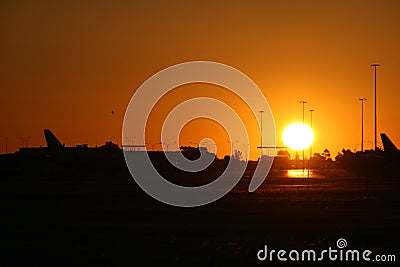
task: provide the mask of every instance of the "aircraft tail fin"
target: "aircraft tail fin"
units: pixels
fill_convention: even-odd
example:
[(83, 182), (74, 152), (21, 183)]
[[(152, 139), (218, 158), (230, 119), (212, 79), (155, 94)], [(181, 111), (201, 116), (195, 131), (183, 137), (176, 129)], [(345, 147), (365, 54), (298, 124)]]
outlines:
[(398, 152), (398, 149), (390, 139), (385, 133), (381, 133), (381, 137), (385, 153), (386, 152), (392, 153), (394, 152)]
[(44, 129), (44, 133), (47, 145), (47, 147), (50, 149), (48, 150), (54, 151), (61, 150), (63, 147), (63, 145), (49, 129)]

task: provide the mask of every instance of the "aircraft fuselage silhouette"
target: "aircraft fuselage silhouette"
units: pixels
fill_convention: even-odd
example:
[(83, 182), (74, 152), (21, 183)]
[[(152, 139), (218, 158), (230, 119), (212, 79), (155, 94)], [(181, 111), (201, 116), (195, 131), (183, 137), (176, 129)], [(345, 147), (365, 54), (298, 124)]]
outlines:
[(112, 157), (121, 154), (121, 149), (115, 144), (111, 142), (106, 142), (106, 144), (99, 147), (90, 147), (86, 144), (83, 144), (72, 147), (67, 147), (59, 141), (59, 139), (54, 135), (52, 131), (48, 129), (44, 129), (44, 133), (47, 145), (47, 153), (49, 157), (65, 160), (78, 160), (91, 159), (107, 157)]

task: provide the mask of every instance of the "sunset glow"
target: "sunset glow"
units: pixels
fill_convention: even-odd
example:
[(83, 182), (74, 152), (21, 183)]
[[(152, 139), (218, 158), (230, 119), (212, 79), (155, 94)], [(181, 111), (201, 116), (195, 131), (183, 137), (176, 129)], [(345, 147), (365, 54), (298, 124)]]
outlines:
[[(157, 8), (146, 2), (129, 2), (125, 4), (83, 5), (74, 2), (45, 4), (40, 5), (28, 1), (24, 4), (5, 4), (0, 10), (2, 40), (1, 45), (0, 114), (0, 154), (14, 152), (21, 147), (45, 146), (43, 128), (51, 128), (67, 146), (85, 143), (93, 147), (111, 140), (120, 145), (124, 142), (136, 143), (135, 135), (123, 140), (121, 134), (123, 117), (130, 98), (144, 81), (163, 68), (187, 61), (204, 60), (219, 62), (237, 68), (251, 78), (263, 92), (274, 115), (277, 133), (281, 133), (290, 122), (303, 119), (300, 101), (306, 99), (304, 121), (310, 125), (310, 109), (315, 109), (313, 116), (313, 129), (319, 134), (313, 145), (313, 152), (322, 153), (327, 147), (335, 157), (343, 149), (360, 150), (361, 134), (360, 96), (369, 100), (364, 103), (364, 150), (373, 149), (374, 131), (374, 70), (370, 65), (377, 62), (381, 65), (377, 70), (377, 133), (387, 132), (395, 142), (400, 143), (400, 125), (392, 122), (399, 120), (400, 110), (396, 102), (400, 96), (398, 71), (400, 39), (398, 32), (400, 5), (397, 1), (369, 1), (312, 1), (306, 5), (301, 1), (259, 1), (230, 5), (223, 2), (205, 1), (200, 5), (184, 2), (157, 3)], [(153, 149), (159, 149), (162, 118), (177, 105), (193, 96), (213, 97), (226, 103), (241, 116), (250, 132), (250, 159), (258, 158), (259, 132), (252, 114), (242, 114), (245, 105), (233, 96), (215, 87), (198, 85), (179, 88), (161, 99), (148, 124), (147, 143), (156, 144)], [(204, 138), (202, 128), (181, 136), (182, 145), (191, 145)], [(222, 134), (217, 140), (219, 157), (228, 154), (230, 145)], [(234, 147), (243, 151), (247, 144), (237, 142)], [(214, 127), (206, 129), (213, 133), (220, 130)]]

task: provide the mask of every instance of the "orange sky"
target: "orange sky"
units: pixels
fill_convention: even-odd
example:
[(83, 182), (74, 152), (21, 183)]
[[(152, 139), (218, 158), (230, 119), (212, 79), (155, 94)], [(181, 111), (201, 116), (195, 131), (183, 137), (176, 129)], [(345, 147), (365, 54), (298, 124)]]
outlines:
[[(400, 61), (400, 3), (396, 1), (364, 1), (196, 1), (145, 1), (138, 3), (127, 1), (97, 1), (82, 3), (78, 1), (34, 3), (30, 1), (1, 1), (0, 6), (0, 153), (5, 153), (5, 138), (8, 137), (8, 152), (15, 151), (21, 144), (21, 140), (30, 137), (29, 146), (45, 145), (42, 128), (51, 128), (66, 146), (87, 142), (93, 146), (115, 137), (121, 142), (121, 131), (123, 116), (130, 98), (141, 83), (158, 71), (168, 66), (186, 61), (199, 60), (216, 61), (233, 66), (248, 75), (262, 90), (272, 109), (277, 127), (278, 145), (284, 127), (291, 122), (302, 120), (300, 100), (307, 100), (306, 110), (314, 108), (313, 123), (316, 135), (314, 152), (322, 152), (324, 148), (330, 149), (334, 155), (343, 148), (360, 149), (360, 97), (368, 98), (365, 107), (365, 140), (373, 141), (373, 70), (370, 64), (378, 62), (382, 65), (378, 70), (378, 131), (386, 133), (400, 147), (400, 110), (396, 101), (400, 98), (400, 75), (398, 66)], [(181, 141), (195, 140), (203, 129), (193, 136), (182, 136)], [(222, 154), (226, 145), (225, 137), (220, 137)], [(364, 147), (370, 148), (373, 143), (367, 142)], [(307, 111), (306, 122), (310, 118)]]

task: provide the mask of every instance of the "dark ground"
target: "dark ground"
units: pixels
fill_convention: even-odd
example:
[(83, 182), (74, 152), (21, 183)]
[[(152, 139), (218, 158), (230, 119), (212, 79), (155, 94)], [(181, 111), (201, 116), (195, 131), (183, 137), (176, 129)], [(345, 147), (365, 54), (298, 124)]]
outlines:
[[(396, 262), (400, 261), (399, 245), (400, 229), (400, 183), (398, 179), (375, 175), (368, 178), (368, 189), (364, 188), (366, 179), (340, 170), (317, 171), (309, 181), (309, 190), (306, 189), (307, 179), (299, 178), (288, 178), (285, 171), (272, 171), (262, 186), (254, 193), (247, 193), (249, 178), (245, 177), (234, 190), (217, 202), (198, 208), (180, 208), (168, 206), (153, 199), (141, 190), (135, 183), (124, 166), (106, 166), (101, 164), (90, 167), (74, 167), (52, 164), (36, 167), (21, 165), (1, 169), (0, 188), (1, 231), (0, 254), (0, 266), (41, 266), (45, 265), (60, 266), (104, 265), (109, 266), (121, 265), (138, 266), (156, 263), (172, 263), (176, 265), (259, 265), (270, 266), (274, 263), (280, 265), (276, 258), (274, 262), (258, 262), (256, 254), (265, 245), (272, 249), (314, 249), (318, 251), (336, 246), (337, 239), (346, 238), (349, 249), (369, 249), (375, 254), (396, 254)], [(299, 266), (293, 262), (288, 262), (287, 266)], [(394, 265), (392, 262), (379, 265)]]

